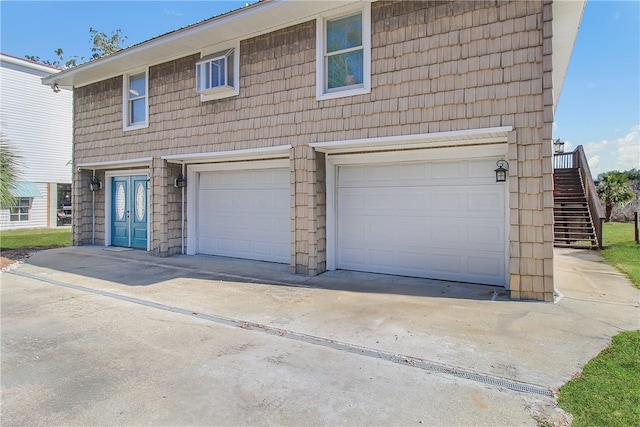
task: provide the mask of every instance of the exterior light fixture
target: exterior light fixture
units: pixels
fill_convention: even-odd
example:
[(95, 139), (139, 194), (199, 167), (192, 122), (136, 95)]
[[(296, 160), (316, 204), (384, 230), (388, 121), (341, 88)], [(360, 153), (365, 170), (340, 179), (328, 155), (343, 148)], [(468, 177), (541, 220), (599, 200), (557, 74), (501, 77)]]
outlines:
[(558, 138), (559, 139), (554, 140), (553, 144), (555, 149), (555, 153), (558, 154), (560, 154), (564, 153), (564, 148), (565, 142)]
[(102, 181), (101, 181), (95, 176), (93, 176), (90, 181), (89, 183), (90, 189), (93, 192), (98, 191), (102, 189)]
[(496, 164), (499, 168), (495, 169), (496, 178), (496, 182), (505, 182), (508, 175), (509, 165), (507, 161), (503, 160), (499, 160)]
[(186, 187), (187, 183), (186, 177), (185, 179), (182, 173), (178, 175), (178, 176), (174, 181), (174, 187), (178, 188), (182, 188)]

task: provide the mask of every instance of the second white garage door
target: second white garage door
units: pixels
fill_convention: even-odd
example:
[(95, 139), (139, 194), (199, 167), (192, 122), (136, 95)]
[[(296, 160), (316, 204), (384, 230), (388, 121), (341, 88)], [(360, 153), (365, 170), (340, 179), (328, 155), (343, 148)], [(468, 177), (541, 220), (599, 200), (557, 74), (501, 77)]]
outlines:
[(344, 165), (338, 167), (337, 175), (336, 268), (505, 286), (505, 183), (495, 183), (495, 159), (483, 160), (468, 159), (454, 162), (430, 162), (371, 165)]
[(200, 173), (198, 190), (197, 225), (198, 253), (285, 263), (290, 263), (290, 177), (288, 168), (275, 168), (271, 169), (230, 170)]

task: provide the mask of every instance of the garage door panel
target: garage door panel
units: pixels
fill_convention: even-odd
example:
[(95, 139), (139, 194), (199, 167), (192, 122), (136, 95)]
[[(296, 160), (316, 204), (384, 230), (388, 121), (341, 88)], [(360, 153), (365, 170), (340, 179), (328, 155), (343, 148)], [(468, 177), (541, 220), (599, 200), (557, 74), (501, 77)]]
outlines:
[(336, 267), (347, 269), (500, 285), (504, 285), (506, 264), (505, 259), (505, 225), (504, 186), (496, 183), (493, 174), (495, 160), (471, 159), (457, 162), (430, 162), (387, 165), (345, 165), (338, 168), (337, 210)]
[(452, 280), (456, 280), (463, 277), (465, 269), (465, 259), (464, 254), (457, 252), (440, 250), (442, 251), (432, 252), (430, 255), (430, 270), (433, 271), (437, 278), (440, 278)]
[(468, 209), (476, 213), (484, 215), (489, 215), (492, 217), (496, 215), (500, 215), (503, 210), (504, 202), (503, 203), (504, 196), (503, 192), (498, 191), (494, 188), (487, 190), (483, 190), (467, 191)]
[(440, 189), (429, 188), (425, 191), (430, 191), (431, 195), (430, 200), (431, 200), (430, 209), (433, 212), (444, 212), (460, 215), (464, 214), (462, 210), (466, 205), (464, 192), (459, 189), (454, 188)]
[(199, 181), (197, 217), (198, 253), (289, 263), (290, 259), (290, 197), (289, 170), (285, 168), (202, 172)]
[(456, 180), (466, 175), (464, 169), (465, 163), (461, 162), (440, 162), (436, 163), (432, 163), (430, 166), (431, 172), (431, 178), (435, 180), (447, 180), (445, 181)]
[(468, 257), (468, 271), (480, 277), (484, 277), (490, 280), (502, 273), (502, 264), (497, 261), (497, 256), (484, 256), (477, 254)]
[(504, 228), (496, 225), (486, 225), (475, 223), (475, 224), (467, 226), (467, 245), (472, 248), (480, 249), (487, 248), (495, 248), (504, 242)]

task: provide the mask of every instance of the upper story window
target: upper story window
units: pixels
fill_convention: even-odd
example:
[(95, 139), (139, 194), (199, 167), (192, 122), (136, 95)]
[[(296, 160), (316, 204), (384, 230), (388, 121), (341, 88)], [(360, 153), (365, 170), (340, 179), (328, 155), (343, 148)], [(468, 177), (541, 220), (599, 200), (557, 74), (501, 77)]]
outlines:
[(371, 67), (370, 42), (371, 37), (370, 12), (370, 3), (365, 3), (364, 8), (338, 16), (318, 18), (317, 27), (317, 99), (327, 99), (366, 93), (370, 93), (370, 71)]
[(210, 54), (205, 54), (196, 64), (196, 90), (201, 96), (202, 101), (214, 100), (239, 94), (239, 85), (238, 81), (239, 69), (239, 43), (235, 43), (234, 47), (227, 47), (226, 49)]
[(124, 112), (124, 130), (148, 127), (148, 79), (147, 70), (139, 73), (125, 75), (124, 95), (123, 95), (125, 102), (123, 110)]

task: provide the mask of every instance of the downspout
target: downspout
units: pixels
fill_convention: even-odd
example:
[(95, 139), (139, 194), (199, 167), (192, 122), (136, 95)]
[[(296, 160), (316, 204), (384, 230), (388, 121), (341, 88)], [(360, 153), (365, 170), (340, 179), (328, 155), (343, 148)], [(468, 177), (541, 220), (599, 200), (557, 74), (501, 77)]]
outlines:
[[(181, 254), (184, 255), (185, 253), (184, 237), (185, 215), (185, 189), (184, 185), (181, 189)], [(185, 175), (185, 165), (182, 161), (182, 173), (183, 178)]]
[[(95, 245), (95, 191), (91, 191), (92, 195), (92, 245)], [(93, 169), (93, 175), (91, 176), (95, 177), (95, 169)]]

